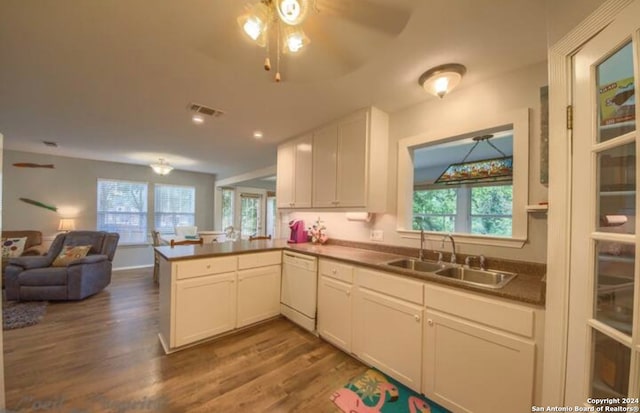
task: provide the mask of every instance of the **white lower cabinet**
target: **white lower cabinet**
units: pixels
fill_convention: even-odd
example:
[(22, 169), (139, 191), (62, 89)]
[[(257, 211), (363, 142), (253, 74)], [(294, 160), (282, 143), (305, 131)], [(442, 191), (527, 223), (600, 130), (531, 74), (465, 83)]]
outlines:
[(181, 346), (234, 329), (236, 324), (236, 272), (231, 272), (176, 281), (175, 308), (175, 346)]
[[(541, 328), (542, 316), (539, 311), (530, 308), (457, 291), (449, 291), (443, 288), (427, 286), (425, 290), (424, 348), (422, 392), (432, 400), (456, 412), (490, 413), (499, 411), (520, 412), (529, 411), (535, 403), (536, 342), (534, 338), (536, 329)], [(431, 309), (434, 304), (438, 309)]]
[(237, 328), (255, 323), (280, 314), (281, 265), (270, 266), (238, 271), (237, 308)]
[(170, 353), (192, 343), (211, 338), (226, 332), (276, 316), (280, 313), (281, 250), (264, 252), (174, 261), (160, 260), (159, 273), (160, 289), (159, 318), (160, 340), (166, 353)]
[[(421, 391), (422, 337), (422, 303), (416, 303), (405, 300), (401, 291), (408, 289), (414, 291), (405, 298), (411, 298), (415, 295), (416, 300), (422, 300), (422, 283), (383, 273), (357, 268), (356, 275), (358, 288), (354, 296), (353, 345), (353, 353), (365, 362), (388, 374), (407, 386), (417, 391)], [(394, 296), (373, 290), (397, 292), (399, 296)]]
[(336, 346), (349, 353), (352, 349), (352, 307), (353, 277), (354, 267), (341, 262), (321, 258), (318, 264), (319, 277), (318, 282), (318, 300), (317, 331), (320, 336)]

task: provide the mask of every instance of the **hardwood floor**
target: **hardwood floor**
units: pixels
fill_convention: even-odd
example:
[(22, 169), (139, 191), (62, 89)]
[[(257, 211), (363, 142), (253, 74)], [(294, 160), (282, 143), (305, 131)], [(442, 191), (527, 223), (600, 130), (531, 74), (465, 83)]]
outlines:
[(104, 292), (80, 302), (51, 303), (42, 322), (34, 326), (4, 332), (4, 346), (7, 411), (32, 412), (38, 411), (80, 413), (85, 412), (226, 412), (235, 411), (258, 412), (337, 412), (328, 398), (333, 391), (367, 369), (363, 364), (284, 319), (277, 319), (242, 332), (169, 355), (164, 354), (158, 340), (158, 292), (149, 270), (115, 272), (112, 283)]

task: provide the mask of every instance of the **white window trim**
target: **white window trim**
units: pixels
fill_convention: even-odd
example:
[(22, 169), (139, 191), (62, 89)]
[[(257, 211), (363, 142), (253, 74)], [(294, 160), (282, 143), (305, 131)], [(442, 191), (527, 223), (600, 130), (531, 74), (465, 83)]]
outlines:
[[(461, 233), (454, 233), (457, 242), (464, 244), (487, 245), (514, 248), (522, 248), (527, 240), (528, 232), (528, 216), (526, 207), (528, 203), (529, 185), (529, 126), (530, 110), (526, 108), (508, 112), (485, 121), (479, 124), (465, 127), (453, 126), (449, 129), (426, 133), (402, 139), (398, 143), (397, 213), (397, 231), (402, 238), (419, 239), (419, 231), (412, 230), (413, 180), (413, 149), (418, 147), (454, 136), (462, 135), (475, 130), (482, 130), (494, 128), (498, 126), (512, 124), (514, 133), (513, 146), (514, 167), (513, 180), (513, 224), (511, 237), (500, 237)], [(426, 237), (431, 240), (442, 238), (443, 232), (429, 232)]]

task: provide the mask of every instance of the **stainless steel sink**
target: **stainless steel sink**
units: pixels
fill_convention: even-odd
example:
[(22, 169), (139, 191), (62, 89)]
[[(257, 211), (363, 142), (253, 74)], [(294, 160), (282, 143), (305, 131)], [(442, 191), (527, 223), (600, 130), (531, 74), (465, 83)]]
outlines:
[(435, 274), (464, 282), (465, 283), (491, 288), (498, 289), (503, 287), (514, 278), (518, 275), (517, 274), (508, 272), (500, 271), (479, 270), (461, 267), (448, 267), (435, 271)]
[(446, 266), (443, 264), (439, 264), (435, 262), (423, 261), (415, 259), (400, 259), (388, 262), (385, 264), (392, 266), (412, 270), (420, 272), (435, 272), (444, 269)]

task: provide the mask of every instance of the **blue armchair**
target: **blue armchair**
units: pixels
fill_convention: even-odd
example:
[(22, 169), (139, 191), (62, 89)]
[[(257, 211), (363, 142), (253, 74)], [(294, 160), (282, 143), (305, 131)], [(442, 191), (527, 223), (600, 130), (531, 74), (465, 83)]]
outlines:
[[(110, 284), (111, 278), (112, 262), (119, 239), (119, 234), (96, 231), (72, 231), (57, 236), (52, 243), (48, 253), (44, 256), (24, 257), (10, 259), (5, 270), (5, 292), (7, 300), (80, 300), (97, 293)], [(59, 267), (51, 266), (65, 246), (90, 246), (87, 256), (71, 262), (67, 266)]]

